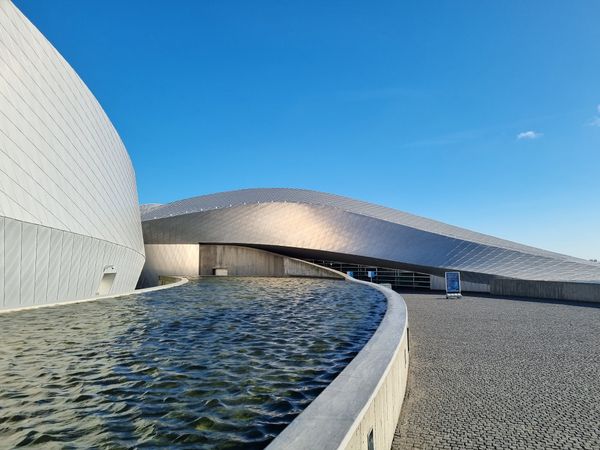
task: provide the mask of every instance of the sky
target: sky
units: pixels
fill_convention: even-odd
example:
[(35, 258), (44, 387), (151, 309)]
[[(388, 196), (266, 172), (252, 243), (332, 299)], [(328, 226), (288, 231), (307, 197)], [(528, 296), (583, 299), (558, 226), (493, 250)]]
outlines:
[(312, 189), (357, 198), (503, 238), (587, 259), (600, 257), (600, 2), (593, 0), (569, 2), (546, 0), (488, 2), (474, 1), (328, 1), (64, 0), (13, 1), (71, 64), (101, 103), (125, 143), (135, 168), (140, 203), (162, 203), (203, 194), (252, 187), (290, 187)]

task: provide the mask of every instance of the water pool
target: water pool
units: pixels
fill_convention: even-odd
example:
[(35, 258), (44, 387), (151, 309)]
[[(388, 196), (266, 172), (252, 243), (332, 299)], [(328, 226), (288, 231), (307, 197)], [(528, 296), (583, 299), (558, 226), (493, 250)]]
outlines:
[(373, 288), (349, 282), (328, 280), (267, 278), (200, 279), (177, 288), (134, 296), (0, 315), (0, 446), (13, 447), (22, 446), (70, 448), (263, 448), (312, 401), (353, 358), (372, 335), (386, 311), (385, 297)]

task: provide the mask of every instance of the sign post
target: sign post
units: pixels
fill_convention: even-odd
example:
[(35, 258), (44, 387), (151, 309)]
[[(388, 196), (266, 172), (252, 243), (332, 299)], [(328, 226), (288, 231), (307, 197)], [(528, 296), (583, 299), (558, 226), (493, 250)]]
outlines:
[(377, 276), (377, 275), (376, 271), (367, 271), (367, 275), (369, 278), (371, 283), (373, 280), (373, 278)]
[(462, 297), (461, 293), (461, 289), (460, 272), (445, 272), (446, 296), (446, 298), (460, 298)]

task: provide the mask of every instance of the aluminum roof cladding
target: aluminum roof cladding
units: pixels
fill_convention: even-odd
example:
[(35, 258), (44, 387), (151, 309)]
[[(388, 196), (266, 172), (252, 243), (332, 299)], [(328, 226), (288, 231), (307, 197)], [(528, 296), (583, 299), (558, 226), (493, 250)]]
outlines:
[(600, 282), (600, 266), (589, 261), (535, 248), (464, 229), (385, 207), (336, 195), (307, 190), (274, 188), (270, 189), (249, 189), (218, 193), (186, 199), (163, 205), (143, 205), (142, 224), (145, 244), (167, 244), (222, 243), (244, 245), (266, 249), (293, 256), (375, 264), (381, 266), (421, 271), (442, 276), (448, 270), (460, 271), (466, 281), (487, 282), (493, 278), (501, 277), (531, 280), (576, 281)]

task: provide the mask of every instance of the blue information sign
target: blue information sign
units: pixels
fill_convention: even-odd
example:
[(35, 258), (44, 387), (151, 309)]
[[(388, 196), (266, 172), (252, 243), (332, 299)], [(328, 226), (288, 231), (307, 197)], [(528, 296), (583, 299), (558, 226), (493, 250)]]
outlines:
[(446, 272), (445, 275), (446, 286), (446, 290), (447, 294), (461, 294), (460, 272)]
[(350, 277), (354, 278), (354, 272), (352, 271), (347, 271), (347, 275)]
[(376, 271), (368, 271), (367, 274), (368, 277), (372, 279), (372, 278), (376, 277)]

